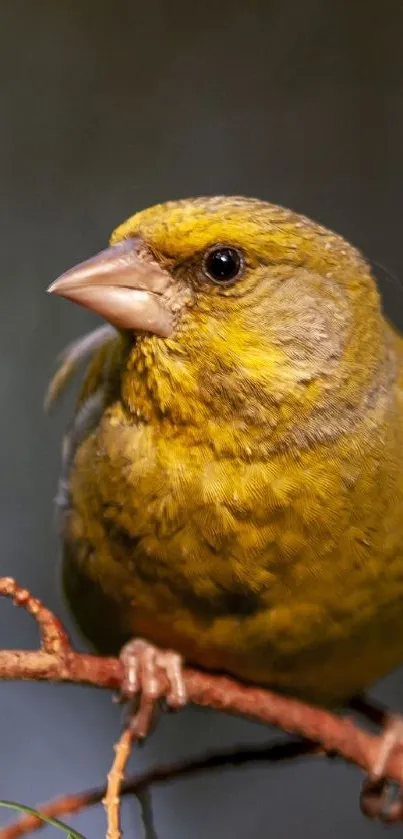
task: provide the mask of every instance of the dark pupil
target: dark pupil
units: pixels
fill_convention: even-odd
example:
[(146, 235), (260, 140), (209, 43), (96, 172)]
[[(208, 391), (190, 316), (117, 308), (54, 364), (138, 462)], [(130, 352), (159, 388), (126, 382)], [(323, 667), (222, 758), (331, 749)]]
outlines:
[(219, 281), (228, 281), (234, 278), (238, 273), (240, 265), (240, 259), (238, 253), (234, 250), (230, 248), (221, 248), (214, 251), (208, 256), (206, 265), (208, 272), (213, 279)]

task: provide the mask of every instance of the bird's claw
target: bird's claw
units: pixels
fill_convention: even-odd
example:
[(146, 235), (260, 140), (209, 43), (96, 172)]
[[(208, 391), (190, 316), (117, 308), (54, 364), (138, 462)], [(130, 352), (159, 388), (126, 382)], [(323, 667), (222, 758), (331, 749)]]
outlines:
[(403, 716), (394, 716), (389, 719), (385, 727), (381, 740), (379, 751), (374, 762), (372, 769), (364, 783), (362, 789), (360, 802), (363, 813), (369, 817), (390, 823), (403, 820), (403, 779), (396, 795), (396, 785), (388, 781), (386, 773), (387, 765), (392, 753), (403, 752)]
[(130, 724), (137, 738), (144, 738), (149, 732), (154, 716), (155, 707), (159, 700), (164, 699), (170, 709), (179, 709), (185, 706), (187, 701), (187, 693), (182, 670), (183, 664), (181, 656), (173, 651), (160, 649), (141, 639), (134, 639), (127, 643), (123, 648), (120, 654), (120, 659), (124, 669), (124, 674), (120, 694), (121, 701), (135, 702), (135, 710), (131, 719)]

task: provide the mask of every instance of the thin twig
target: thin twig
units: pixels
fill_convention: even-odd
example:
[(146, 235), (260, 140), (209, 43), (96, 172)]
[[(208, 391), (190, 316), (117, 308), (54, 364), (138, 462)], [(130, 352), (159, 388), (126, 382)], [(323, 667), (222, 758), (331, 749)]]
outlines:
[(54, 614), (42, 604), (40, 600), (32, 596), (28, 590), (18, 585), (13, 578), (10, 577), (0, 578), (0, 596), (6, 596), (12, 599), (15, 605), (26, 609), (35, 619), (38, 625), (41, 635), (41, 649), (46, 653), (53, 656), (60, 656), (71, 651), (71, 642), (68, 634), (60, 622)]
[(108, 779), (105, 796), (103, 802), (107, 817), (107, 832), (106, 839), (121, 839), (120, 799), (121, 795), (121, 789), (128, 760), (129, 760), (134, 739), (134, 733), (129, 724), (124, 730), (118, 742), (115, 746), (115, 757), (110, 771), (108, 775)]
[[(209, 753), (199, 758), (180, 761), (155, 767), (146, 772), (132, 776), (121, 784), (120, 796), (138, 795), (155, 785), (169, 783), (193, 775), (209, 771), (215, 771), (224, 767), (238, 768), (248, 764), (261, 762), (276, 764), (310, 756), (324, 756), (322, 749), (317, 745), (305, 740), (296, 739), (279, 741), (263, 746), (254, 746), (233, 749), (217, 753)], [(106, 785), (82, 792), (61, 797), (37, 808), (44, 816), (57, 817), (77, 814), (82, 810), (101, 803), (106, 794)], [(42, 829), (45, 825), (40, 819), (27, 815), (0, 829), (0, 839), (18, 839), (28, 833)]]

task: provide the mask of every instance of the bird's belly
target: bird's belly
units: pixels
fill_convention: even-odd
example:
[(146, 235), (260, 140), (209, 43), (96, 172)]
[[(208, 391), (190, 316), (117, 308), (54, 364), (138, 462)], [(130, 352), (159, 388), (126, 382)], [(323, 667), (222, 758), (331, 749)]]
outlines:
[(88, 545), (70, 544), (69, 558), (65, 565), (65, 579), (72, 608), (89, 639), (103, 652), (116, 653), (122, 643), (134, 636), (141, 636), (163, 647), (171, 647), (181, 652), (189, 662), (206, 668), (230, 673), (244, 680), (264, 684), (321, 704), (335, 704), (362, 690), (401, 661), (403, 657), (403, 600), (401, 583), (395, 592), (389, 587), (380, 601), (379, 581), (361, 580), (356, 589), (327, 573), (328, 581), (319, 586), (314, 578), (287, 592), (280, 576), (268, 591), (256, 591), (252, 584), (222, 586), (222, 581), (202, 572), (196, 579), (189, 580), (162, 562), (160, 556), (147, 553), (142, 556), (137, 544), (132, 554), (126, 542), (127, 561), (122, 563), (121, 546), (109, 537), (109, 555), (101, 560), (91, 551), (91, 562), (77, 563), (77, 558), (88, 556)]
[(90, 442), (78, 456), (92, 468), (76, 469), (72, 482), (72, 507), (66, 524), (65, 575), (66, 589), (75, 614), (85, 633), (101, 651), (114, 652), (129, 636), (140, 635), (160, 645), (174, 647), (195, 665), (230, 673), (244, 680), (265, 684), (318, 703), (333, 704), (348, 698), (394, 667), (403, 657), (403, 556), (392, 538), (374, 540), (374, 514), (354, 509), (353, 500), (338, 492), (337, 474), (333, 486), (327, 469), (326, 491), (302, 464), (300, 479), (294, 470), (291, 481), (280, 465), (268, 471), (244, 468), (242, 479), (234, 483), (233, 465), (209, 464), (209, 470), (196, 463), (191, 471), (176, 450), (170, 463), (167, 453), (162, 470), (160, 462), (129, 474), (122, 493), (122, 463), (116, 460), (102, 461), (99, 471)]
[(116, 654), (123, 643), (132, 637), (143, 637), (158, 645), (179, 650), (189, 663), (208, 669), (229, 673), (245, 681), (268, 685), (273, 688), (319, 704), (337, 704), (362, 691), (375, 680), (395, 667), (403, 659), (403, 602), (400, 597), (377, 611), (372, 609), (360, 618), (358, 598), (356, 608), (346, 598), (338, 610), (318, 594), (301, 591), (298, 597), (290, 597), (277, 605), (263, 601), (254, 609), (238, 611), (235, 598), (226, 612), (214, 615), (212, 607), (203, 613), (195, 607), (194, 592), (190, 587), (187, 596), (173, 598), (169, 584), (151, 578), (146, 581), (133, 573), (129, 576), (121, 574), (119, 584), (113, 569), (102, 573), (102, 585), (89, 567), (78, 565), (71, 556), (65, 564), (65, 579), (67, 594), (79, 624), (89, 639), (103, 653)]

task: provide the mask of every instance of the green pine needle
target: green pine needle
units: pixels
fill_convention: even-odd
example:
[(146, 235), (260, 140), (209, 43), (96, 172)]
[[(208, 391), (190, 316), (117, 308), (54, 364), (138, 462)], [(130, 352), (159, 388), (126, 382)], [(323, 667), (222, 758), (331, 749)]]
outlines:
[(38, 811), (25, 805), (10, 801), (0, 800), (0, 806), (12, 809), (24, 813), (32, 815), (44, 822), (59, 829), (64, 831), (67, 835), (67, 839), (86, 839), (83, 835), (74, 830), (69, 826), (59, 820), (45, 816)]

